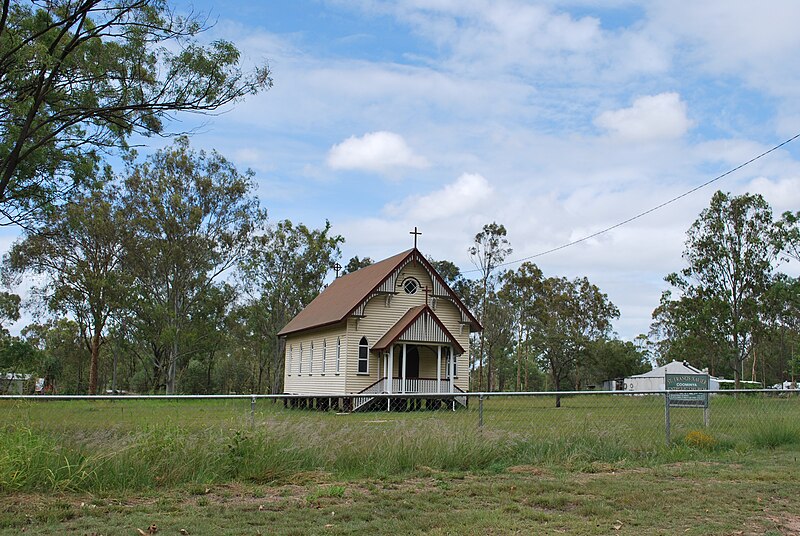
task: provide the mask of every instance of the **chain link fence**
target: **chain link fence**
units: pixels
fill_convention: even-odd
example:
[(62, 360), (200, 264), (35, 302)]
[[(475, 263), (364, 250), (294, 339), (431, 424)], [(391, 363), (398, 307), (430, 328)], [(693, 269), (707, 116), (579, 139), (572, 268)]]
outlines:
[[(717, 452), (748, 453), (748, 449), (800, 443), (800, 396), (796, 391), (709, 391), (708, 407), (682, 407), (681, 391), (630, 394), (622, 392), (501, 393), (459, 393), (432, 395), (274, 396), (265, 395), (193, 396), (0, 396), (0, 490), (37, 489), (65, 490), (150, 489), (154, 486), (222, 482), (238, 479), (257, 482), (292, 482), (306, 474), (327, 472), (348, 477), (377, 478), (420, 470), (455, 471), (538, 470), (539, 466), (558, 465), (583, 471), (606, 471), (622, 465), (718, 456)], [(691, 398), (707, 392), (685, 392)], [(674, 396), (678, 407), (667, 404)]]
[[(277, 431), (307, 426), (333, 434), (342, 429), (386, 433), (399, 429), (456, 434), (488, 433), (514, 440), (539, 441), (564, 441), (588, 438), (605, 440), (634, 449), (646, 449), (688, 441), (729, 444), (768, 441), (770, 435), (796, 433), (800, 428), (800, 392), (768, 390), (692, 391), (671, 390), (640, 393), (580, 391), (575, 392), (416, 394), (398, 395), (374, 394), (367, 396), (226, 395), (138, 396), (0, 396), (5, 424), (20, 423), (56, 429), (73, 425), (88, 429), (118, 429), (168, 425), (197, 430), (202, 429), (248, 427)], [(697, 407), (682, 407), (681, 394), (707, 394), (707, 403)]]

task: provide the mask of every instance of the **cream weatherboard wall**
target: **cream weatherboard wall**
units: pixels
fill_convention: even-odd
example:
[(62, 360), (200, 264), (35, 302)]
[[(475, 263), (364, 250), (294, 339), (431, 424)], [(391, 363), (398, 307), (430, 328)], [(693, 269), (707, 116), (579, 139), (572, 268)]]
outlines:
[(344, 392), (347, 349), (347, 338), (342, 327), (315, 330), (287, 337), (285, 351), (284, 392), (299, 394), (335, 394)]

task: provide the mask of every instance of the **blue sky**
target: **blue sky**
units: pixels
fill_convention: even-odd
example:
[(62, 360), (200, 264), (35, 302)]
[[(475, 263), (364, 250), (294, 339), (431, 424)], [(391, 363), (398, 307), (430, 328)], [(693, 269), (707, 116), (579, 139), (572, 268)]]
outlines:
[[(195, 147), (218, 150), (241, 167), (255, 170), (259, 196), (273, 222), (285, 218), (317, 227), (330, 219), (335, 232), (345, 235), (344, 260), (356, 255), (381, 259), (411, 246), (411, 228), (421, 228), (420, 249), (437, 259), (450, 259), (466, 270), (473, 268), (466, 250), (483, 224), (495, 221), (506, 225), (514, 250), (511, 260), (533, 255), (609, 226), (694, 187), (800, 132), (800, 31), (800, 3), (792, 0), (757, 3), (727, 0), (630, 2), (620, 1), (529, 2), (510, 0), (390, 0), (248, 2), (230, 0), (173, 4), (179, 9), (207, 12), (216, 24), (202, 39), (229, 39), (238, 45), (247, 64), (269, 62), (276, 86), (210, 119), (193, 139)], [(647, 330), (667, 273), (681, 269), (684, 234), (717, 188), (737, 194), (747, 191), (762, 193), (777, 212), (800, 209), (800, 141), (662, 210), (602, 236), (535, 260), (547, 275), (588, 276), (622, 311), (615, 329), (628, 340)], [(197, 124), (190, 116), (175, 129)], [(10, 237), (7, 231), (0, 246), (7, 247)], [(785, 268), (797, 276), (796, 265)]]

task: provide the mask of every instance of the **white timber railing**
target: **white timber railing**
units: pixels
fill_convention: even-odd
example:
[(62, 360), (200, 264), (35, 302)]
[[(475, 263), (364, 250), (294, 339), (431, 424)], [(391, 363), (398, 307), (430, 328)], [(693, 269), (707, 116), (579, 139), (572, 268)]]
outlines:
[[(394, 395), (413, 394), (440, 394), (445, 395), (449, 394), (464, 393), (461, 389), (456, 386), (448, 379), (408, 378), (404, 380), (401, 378), (392, 378), (391, 385), (391, 393), (389, 393), (388, 387), (389, 383), (385, 377), (380, 379), (359, 393), (359, 395), (367, 395), (353, 397), (353, 410), (356, 410), (373, 400), (372, 394), (390, 394)], [(462, 406), (466, 406), (466, 397), (461, 396), (455, 398)]]

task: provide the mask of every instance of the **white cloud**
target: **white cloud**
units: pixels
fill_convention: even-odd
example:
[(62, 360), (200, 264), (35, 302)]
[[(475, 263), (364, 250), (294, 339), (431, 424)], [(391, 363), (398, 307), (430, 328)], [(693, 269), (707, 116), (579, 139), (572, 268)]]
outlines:
[(234, 156), (237, 160), (248, 164), (261, 162), (262, 157), (261, 153), (258, 149), (250, 147), (242, 147), (235, 151)]
[[(368, 136), (348, 138), (352, 133), (402, 132), (401, 147), (417, 158), (408, 145), (437, 161), (402, 182), (339, 192), (317, 182), (294, 204), (330, 219), (347, 240), (344, 254), (383, 258), (411, 245), (408, 231), (418, 224), (424, 233), (419, 244), (425, 253), (471, 268), (466, 248), (482, 225), (494, 220), (507, 226), (517, 259), (537, 254), (616, 223), (696, 186), (765, 150), (774, 124), (780, 121), (786, 134), (794, 133), (791, 117), (800, 117), (800, 105), (762, 100), (758, 88), (768, 87), (776, 95), (792, 94), (800, 85), (793, 59), (799, 41), (790, 1), (776, 0), (778, 16), (763, 12), (751, 17), (752, 4), (727, 0), (628, 2), (533, 2), (511, 0), (330, 0), (359, 19), (356, 4), (368, 15), (363, 22), (394, 19), (398, 33), (406, 32), (412, 46), (397, 50), (379, 45), (377, 54), (314, 55), (300, 34), (280, 34), (288, 45), (268, 36), (262, 49), (276, 71), (276, 88), (239, 105), (227, 116), (248, 125), (243, 131), (263, 132), (271, 141), (262, 148), (265, 159), (286, 159), (273, 140), (311, 139), (307, 146), (293, 148), (292, 170), (282, 172), (292, 183), (305, 184), (294, 170), (300, 162), (332, 160), (334, 151), (318, 140), (344, 140), (336, 149), (355, 149), (336, 178), (348, 177), (347, 169), (387, 172), (410, 169), (367, 150)], [(681, 268), (684, 233), (707, 203), (714, 189), (763, 191), (776, 209), (798, 200), (793, 191), (800, 169), (794, 148), (789, 146), (703, 190), (596, 239), (534, 259), (549, 275), (587, 276), (623, 308), (622, 333), (627, 337), (646, 330), (667, 274)], [(437, 177), (453, 178), (431, 190)], [(631, 150), (630, 141), (646, 142)], [(293, 202), (282, 199), (281, 211)]]
[(330, 149), (327, 160), (328, 165), (334, 169), (372, 171), (384, 173), (401, 168), (424, 168), (429, 165), (425, 158), (415, 154), (402, 137), (395, 133), (384, 131), (379, 131), (365, 134), (361, 137), (353, 136), (334, 146)]
[[(791, 79), (796, 80), (795, 58), (800, 42), (800, 34), (797, 30), (797, 23), (800, 18), (800, 4), (795, 0), (775, 0), (763, 5), (757, 3), (726, 0), (706, 0), (699, 2), (692, 0), (660, 0), (651, 4), (648, 10), (652, 28), (672, 33), (690, 45), (684, 52), (688, 58), (697, 62), (710, 71), (716, 73), (734, 74), (745, 79), (755, 87), (767, 88), (779, 94), (786, 94), (786, 82)], [(793, 93), (798, 94), (794, 84)]]
[(774, 215), (777, 216), (787, 210), (796, 211), (800, 204), (800, 176), (787, 177), (782, 179), (772, 180), (766, 177), (761, 176), (756, 178), (747, 185), (746, 191), (753, 193), (759, 193), (769, 202), (773, 210)]
[[(335, 24), (318, 33), (309, 20), (281, 23), (281, 7), (264, 19), (231, 11), (205, 37), (229, 39), (241, 46), (249, 64), (268, 60), (275, 77), (275, 88), (237, 104), (194, 140), (258, 171), (259, 193), (273, 220), (286, 217), (309, 224), (329, 219), (346, 240), (344, 254), (380, 259), (411, 246), (410, 229), (419, 224), (423, 252), (471, 268), (466, 249), (481, 226), (494, 220), (507, 226), (517, 259), (537, 254), (613, 224), (671, 198), (743, 162), (772, 145), (775, 125), (788, 138), (800, 119), (800, 99), (783, 97), (800, 94), (800, 71), (792, 67), (800, 39), (796, 26), (799, 4), (794, 0), (775, 0), (766, 11), (750, 3), (727, 0), (656, 0), (642, 4), (626, 0), (569, 2), (513, 0), (329, 0), (315, 5), (323, 15), (333, 2), (350, 21), (343, 36)], [(777, 212), (798, 207), (800, 164), (794, 143), (691, 196), (595, 239), (533, 259), (549, 275), (588, 276), (623, 309), (623, 335), (645, 332), (667, 273), (681, 268), (684, 234), (715, 190), (763, 192)], [(412, 170), (401, 183), (360, 181), (359, 171), (398, 174)], [(335, 46), (339, 40), (369, 35), (369, 46)], [(395, 33), (385, 40), (374, 29), (388, 24)], [(630, 140), (655, 142), (631, 146)]]
[(631, 107), (603, 112), (595, 120), (596, 125), (607, 130), (615, 136), (626, 140), (641, 141), (669, 140), (682, 137), (693, 124), (687, 117), (687, 107), (678, 94), (673, 92), (644, 96), (636, 99)]
[(413, 221), (427, 221), (442, 220), (462, 216), (480, 204), (487, 202), (493, 193), (493, 189), (485, 178), (478, 174), (463, 173), (458, 179), (438, 190), (422, 196), (410, 196), (399, 203), (387, 206), (385, 211), (391, 216), (402, 216)]

